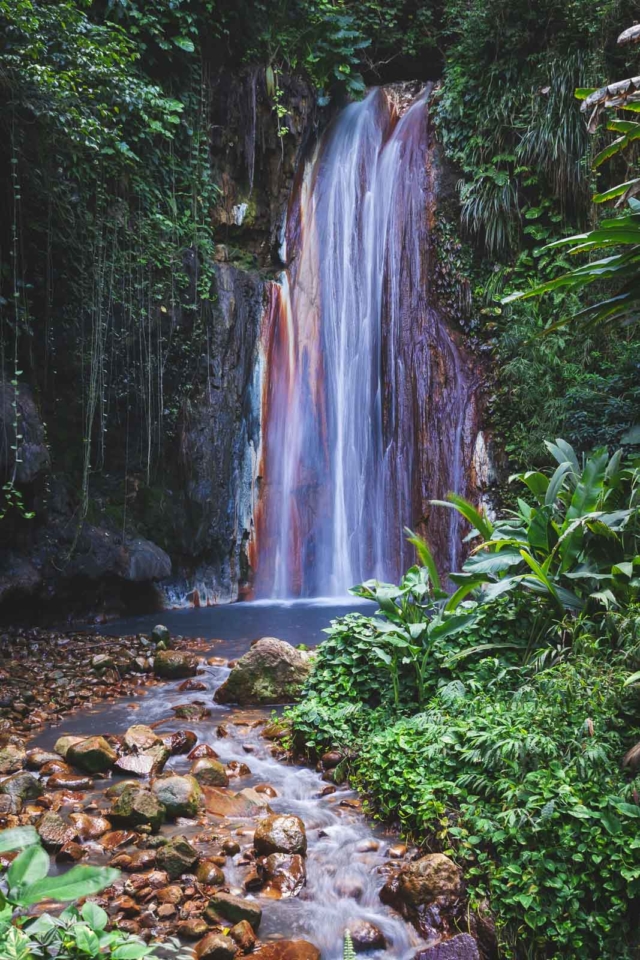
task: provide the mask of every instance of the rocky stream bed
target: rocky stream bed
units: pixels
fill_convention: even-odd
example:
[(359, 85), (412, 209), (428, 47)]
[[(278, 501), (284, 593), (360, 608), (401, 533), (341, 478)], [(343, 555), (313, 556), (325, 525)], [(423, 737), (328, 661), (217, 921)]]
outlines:
[[(390, 829), (373, 828), (362, 814), (360, 798), (335, 776), (341, 753), (326, 754), (314, 770), (296, 764), (282, 744), (286, 731), (266, 705), (289, 700), (309, 668), (309, 655), (271, 637), (253, 644), (237, 666), (216, 655), (215, 641), (171, 639), (166, 631), (120, 638), (21, 630), (0, 637), (0, 828), (33, 823), (60, 872), (76, 861), (118, 867), (121, 878), (97, 898), (118, 927), (152, 940), (176, 935), (192, 945), (198, 960), (229, 960), (247, 953), (260, 960), (340, 960), (345, 929), (350, 930), (357, 953), (403, 960), (473, 960), (491, 955), (493, 934), (489, 920), (468, 911), (461, 872), (447, 856), (408, 849)], [(15, 854), (0, 855), (0, 871), (6, 868)]]

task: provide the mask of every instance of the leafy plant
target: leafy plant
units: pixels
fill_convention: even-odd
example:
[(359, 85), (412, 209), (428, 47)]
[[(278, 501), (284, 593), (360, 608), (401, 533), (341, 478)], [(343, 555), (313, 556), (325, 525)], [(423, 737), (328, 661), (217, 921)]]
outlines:
[(540, 471), (528, 471), (516, 477), (534, 496), (534, 504), (518, 498), (518, 508), (506, 518), (493, 522), (461, 497), (451, 496), (448, 502), (433, 501), (438, 505), (458, 510), (472, 524), (471, 541), (479, 540), (460, 573), (450, 575), (459, 586), (458, 592), (468, 593), (482, 585), (479, 597), (485, 603), (515, 589), (524, 589), (544, 598), (558, 619), (588, 609), (624, 608), (638, 596), (640, 584), (638, 546), (639, 501), (638, 496), (639, 465), (635, 462), (624, 464), (621, 450), (610, 457), (605, 449), (594, 451), (581, 468), (573, 448), (562, 439), (546, 445), (558, 464), (551, 478)]

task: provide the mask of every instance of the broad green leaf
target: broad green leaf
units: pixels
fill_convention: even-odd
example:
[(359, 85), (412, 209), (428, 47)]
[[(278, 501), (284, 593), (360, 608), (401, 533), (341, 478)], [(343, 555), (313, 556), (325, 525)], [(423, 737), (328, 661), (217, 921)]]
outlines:
[(74, 934), (78, 949), (83, 953), (91, 957), (96, 957), (100, 953), (101, 947), (99, 939), (95, 932), (88, 926), (79, 923), (74, 929)]
[(112, 868), (79, 865), (73, 867), (65, 874), (58, 876), (44, 878), (24, 889), (21, 896), (21, 902), (26, 906), (47, 899), (59, 901), (74, 900), (97, 893), (117, 880), (119, 876), (119, 871)]
[(457, 510), (480, 534), (486, 540), (490, 539), (493, 531), (493, 526), (483, 513), (478, 510), (472, 503), (463, 497), (453, 493), (449, 493), (447, 501), (434, 500), (430, 501), (433, 505), (448, 507)]
[(39, 844), (27, 847), (10, 865), (7, 874), (7, 881), (12, 897), (19, 897), (23, 889), (47, 876), (50, 865), (50, 857)]
[(174, 44), (184, 51), (191, 53), (195, 52), (195, 47), (192, 40), (186, 37), (175, 37), (173, 40)]
[(40, 840), (39, 836), (35, 828), (31, 826), (23, 826), (10, 828), (0, 831), (0, 853), (22, 848), (35, 844), (39, 844)]
[(108, 914), (99, 905), (91, 901), (87, 901), (82, 907), (81, 912), (81, 916), (93, 931), (98, 932), (104, 930), (108, 922)]

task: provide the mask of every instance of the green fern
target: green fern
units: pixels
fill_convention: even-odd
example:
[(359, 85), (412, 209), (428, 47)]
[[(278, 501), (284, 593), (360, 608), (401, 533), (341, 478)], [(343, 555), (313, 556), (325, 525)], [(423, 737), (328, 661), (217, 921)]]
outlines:
[(356, 960), (356, 956), (351, 936), (349, 931), (347, 930), (344, 935), (343, 960)]

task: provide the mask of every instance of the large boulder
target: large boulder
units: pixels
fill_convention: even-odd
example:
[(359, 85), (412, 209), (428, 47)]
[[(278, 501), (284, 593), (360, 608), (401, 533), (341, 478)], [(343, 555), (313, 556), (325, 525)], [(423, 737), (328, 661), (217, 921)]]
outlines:
[(298, 650), (288, 643), (272, 637), (265, 637), (254, 643), (248, 652), (237, 661), (225, 683), (215, 692), (216, 701), (222, 703), (237, 703), (243, 705), (289, 703), (296, 700), (299, 696), (303, 685), (311, 670), (311, 660), (307, 653)]
[(113, 766), (117, 759), (117, 754), (106, 740), (100, 736), (85, 739), (70, 746), (67, 751), (66, 756), (67, 761), (79, 769), (92, 774), (105, 772)]
[(190, 654), (182, 652), (170, 650), (162, 650), (157, 652), (154, 658), (154, 672), (157, 677), (168, 680), (183, 679), (197, 675), (198, 661), (196, 657)]
[(168, 816), (172, 818), (182, 817), (191, 818), (196, 816), (203, 801), (202, 791), (199, 784), (195, 778), (189, 775), (185, 776), (172, 775), (165, 778), (155, 780), (152, 785), (152, 791), (155, 796), (165, 808)]
[(431, 853), (416, 861), (402, 866), (397, 875), (389, 880), (382, 889), (380, 894), (382, 901), (394, 905), (399, 901), (401, 905), (413, 909), (427, 906), (436, 901), (452, 903), (464, 897), (464, 887), (462, 871), (449, 857), (440, 853)]
[(304, 824), (299, 817), (291, 815), (272, 815), (259, 820), (254, 837), (254, 844), (256, 855), (266, 857), (275, 853), (306, 855), (307, 841)]

